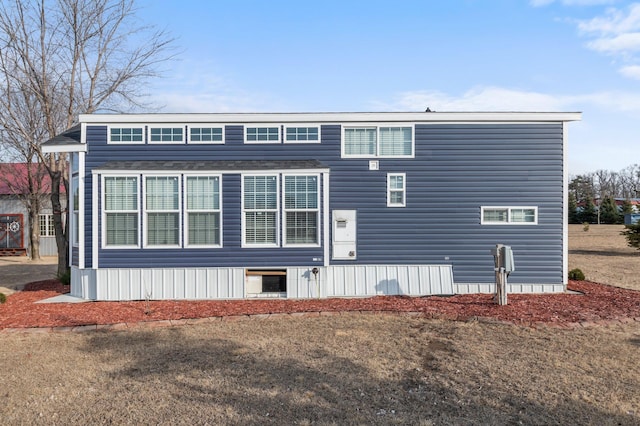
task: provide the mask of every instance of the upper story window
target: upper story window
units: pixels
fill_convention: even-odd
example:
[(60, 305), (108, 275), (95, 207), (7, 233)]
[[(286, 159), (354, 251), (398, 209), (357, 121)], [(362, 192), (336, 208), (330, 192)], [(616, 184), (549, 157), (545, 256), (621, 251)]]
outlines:
[(149, 129), (150, 135), (150, 139), (149, 139), (151, 143), (162, 142), (184, 143), (184, 127), (152, 127)]
[(538, 208), (531, 206), (522, 207), (520, 206), (514, 207), (492, 206), (481, 206), (481, 224), (486, 225), (536, 225), (538, 222)]
[(223, 143), (223, 127), (189, 127), (189, 143)]
[(138, 188), (138, 177), (133, 176), (104, 177), (104, 225), (103, 243), (105, 246), (122, 247), (139, 247), (139, 216), (138, 207), (139, 203)]
[(259, 143), (263, 142), (270, 143), (280, 143), (280, 126), (247, 126), (245, 129), (245, 142), (250, 143)]
[(409, 126), (359, 126), (357, 127), (343, 127), (343, 140), (342, 153), (343, 157), (366, 158), (381, 158), (414, 157), (414, 148), (413, 127)]
[(109, 143), (144, 143), (144, 127), (109, 127)]
[(316, 143), (320, 142), (320, 130), (319, 126), (311, 126), (307, 127), (285, 127), (285, 142), (291, 143), (296, 142), (303, 142)]

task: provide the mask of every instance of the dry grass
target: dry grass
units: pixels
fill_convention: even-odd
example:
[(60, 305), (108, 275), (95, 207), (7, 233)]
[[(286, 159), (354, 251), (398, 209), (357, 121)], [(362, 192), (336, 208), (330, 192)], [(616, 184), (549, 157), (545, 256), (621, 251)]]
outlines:
[[(195, 325), (161, 329), (141, 328), (126, 331), (48, 334), (0, 334), (0, 357), (4, 371), (0, 375), (0, 423), (5, 424), (279, 424), (414, 424), (418, 425), (545, 424), (640, 425), (640, 322), (583, 329), (534, 329), (505, 324), (442, 321), (391, 315), (341, 315), (268, 320), (210, 321)], [(615, 236), (616, 228), (592, 226), (588, 233), (572, 226), (570, 267), (580, 267), (591, 280), (633, 287), (638, 270), (637, 255)], [(616, 269), (619, 261), (625, 272), (609, 269)]]
[(0, 354), (5, 369), (0, 379), (2, 424), (92, 424), (96, 423), (137, 424), (340, 424), (580, 424), (619, 425), (640, 423), (640, 328), (637, 323), (577, 330), (546, 329), (538, 330), (502, 324), (448, 322), (396, 316), (351, 314), (326, 317), (268, 320), (218, 321), (193, 326), (113, 332), (2, 335)]
[(584, 273), (587, 280), (636, 290), (640, 290), (640, 250), (628, 247), (625, 237), (619, 234), (625, 227), (621, 225), (590, 225), (588, 231), (584, 231), (582, 225), (569, 225), (569, 269), (580, 268)]

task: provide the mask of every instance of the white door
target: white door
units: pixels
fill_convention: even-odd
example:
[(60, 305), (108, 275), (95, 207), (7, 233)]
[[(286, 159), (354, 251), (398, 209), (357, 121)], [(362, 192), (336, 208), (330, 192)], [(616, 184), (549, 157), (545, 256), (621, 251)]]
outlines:
[(356, 220), (356, 210), (332, 210), (332, 259), (337, 260), (356, 260), (356, 231), (357, 227)]

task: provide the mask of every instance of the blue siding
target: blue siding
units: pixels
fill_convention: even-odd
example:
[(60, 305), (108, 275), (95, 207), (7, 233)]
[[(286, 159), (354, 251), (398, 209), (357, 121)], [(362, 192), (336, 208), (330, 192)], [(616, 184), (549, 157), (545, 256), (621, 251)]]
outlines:
[[(91, 218), (91, 170), (109, 161), (144, 160), (319, 160), (331, 169), (329, 209), (357, 209), (357, 261), (332, 261), (331, 264), (453, 264), (455, 282), (463, 283), (494, 282), (491, 249), (498, 243), (512, 245), (517, 268), (509, 281), (521, 283), (562, 283), (562, 181), (563, 173), (562, 124), (418, 124), (415, 128), (415, 158), (397, 159), (380, 159), (380, 170), (369, 171), (369, 159), (340, 159), (341, 125), (322, 125), (322, 144), (243, 144), (243, 126), (226, 126), (225, 145), (106, 145), (106, 126), (87, 126), (88, 146), (85, 206), (90, 209), (84, 215)], [(323, 257), (323, 248), (241, 249), (240, 174), (223, 175), (223, 247), (218, 249), (178, 249), (99, 250), (100, 267), (258, 266), (311, 266), (322, 263), (311, 259)], [(539, 224), (535, 226), (496, 226), (480, 225), (480, 206), (538, 206)], [(406, 173), (407, 208), (387, 208), (386, 203), (386, 173)], [(85, 223), (86, 265), (91, 265), (91, 219)]]

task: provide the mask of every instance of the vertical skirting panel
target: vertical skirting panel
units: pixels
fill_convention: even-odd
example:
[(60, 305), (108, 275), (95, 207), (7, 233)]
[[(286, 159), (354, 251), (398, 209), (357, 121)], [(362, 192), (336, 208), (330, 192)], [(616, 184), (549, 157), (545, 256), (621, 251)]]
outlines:
[(80, 269), (76, 266), (71, 266), (71, 271), (70, 294), (72, 296), (90, 300), (96, 300), (96, 271), (91, 269)]
[(142, 300), (147, 298), (155, 300), (183, 300), (206, 299), (235, 299), (244, 297), (244, 268), (188, 268), (166, 269), (126, 268), (128, 269), (102, 269), (97, 271), (96, 278), (97, 293), (94, 300)]
[(342, 297), (384, 295), (404, 295), (417, 296), (437, 294), (454, 294), (453, 274), (451, 265), (377, 265), (373, 266), (356, 265), (352, 266), (331, 266), (327, 268), (327, 296)]
[[(530, 294), (553, 293), (562, 293), (566, 290), (563, 284), (525, 284), (507, 283), (507, 294), (511, 293), (516, 294)], [(457, 283), (455, 286), (456, 294), (469, 294), (486, 293), (490, 294), (495, 293), (495, 283)]]

